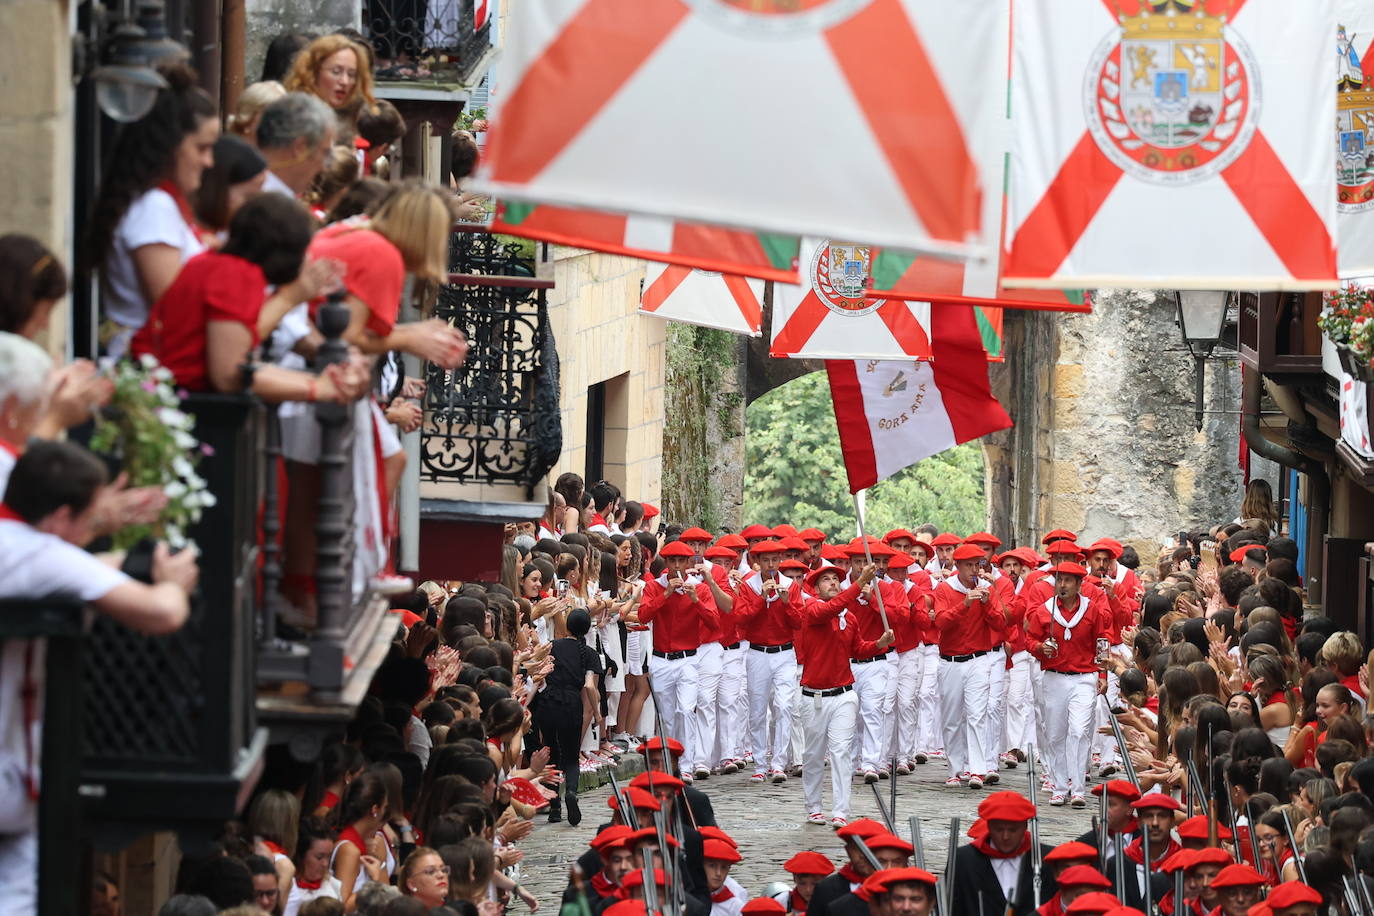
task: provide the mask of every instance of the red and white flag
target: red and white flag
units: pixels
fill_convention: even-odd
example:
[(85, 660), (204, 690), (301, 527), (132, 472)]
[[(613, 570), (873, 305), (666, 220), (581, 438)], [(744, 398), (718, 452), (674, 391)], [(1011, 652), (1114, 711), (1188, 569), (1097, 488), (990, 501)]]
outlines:
[(639, 259), (796, 284), (799, 238), (673, 220), (662, 217), (638, 216), (515, 201), (500, 201), (490, 227), (492, 231), (564, 245), (631, 256)]
[(995, 227), (981, 226), (980, 196), (991, 189), (972, 151), (996, 141), (1005, 100), (993, 89), (1004, 81), (1007, 0), (956, 3), (934, 0), (543, 0), (520, 4), (510, 27), (498, 78), (502, 86), (481, 173), (482, 186), (501, 197), (800, 235), (832, 235), (958, 257), (982, 256), (995, 239)]
[(1301, 289), (1336, 288), (1336, 191), (1329, 144), (1335, 116), (1333, 35), (1337, 32), (1334, 0), (1020, 0), (1014, 16), (1012, 98), (1014, 133), (1006, 285), (1072, 288), (1137, 285), (1150, 288)]
[(931, 354), (930, 333), (931, 303), (873, 296), (873, 261), (875, 249), (871, 246), (808, 238), (802, 241), (802, 285), (775, 285), (773, 294), (770, 353), (773, 358), (870, 359), (929, 359)]
[(1336, 120), (1334, 146), (1337, 192), (1337, 231), (1339, 276), (1345, 279), (1374, 274), (1374, 6), (1365, 0), (1340, 0), (1336, 44), (1338, 59), (1336, 79)]
[(828, 361), (827, 368), (839, 434), (851, 492), (866, 489), (924, 458), (1012, 425), (1011, 419), (991, 393), (988, 378), (988, 363), (971, 309), (948, 307), (937, 310), (934, 319), (935, 339), (933, 360), (926, 362), (894, 361)]
[(756, 337), (761, 335), (763, 281), (733, 275), (702, 271), (678, 265), (649, 265), (639, 312), (642, 314)]

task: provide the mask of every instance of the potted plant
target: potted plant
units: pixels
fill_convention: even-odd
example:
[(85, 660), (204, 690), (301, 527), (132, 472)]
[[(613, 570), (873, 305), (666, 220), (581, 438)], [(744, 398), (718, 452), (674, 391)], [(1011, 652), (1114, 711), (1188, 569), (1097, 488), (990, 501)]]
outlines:
[(1374, 290), (1350, 284), (1337, 291), (1324, 294), (1322, 312), (1318, 319), (1318, 325), (1335, 346), (1343, 369), (1349, 375), (1366, 382), (1374, 381)]

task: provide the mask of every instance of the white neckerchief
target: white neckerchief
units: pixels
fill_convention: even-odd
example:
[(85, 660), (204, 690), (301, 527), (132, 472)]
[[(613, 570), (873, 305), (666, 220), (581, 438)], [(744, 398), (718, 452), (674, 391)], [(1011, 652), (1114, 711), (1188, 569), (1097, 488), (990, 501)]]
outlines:
[[(701, 577), (695, 573), (691, 573), (684, 577), (684, 588), (693, 587), (702, 583), (703, 581)], [(666, 572), (658, 576), (657, 582), (667, 591), (669, 578)]]
[(1087, 611), (1090, 602), (1086, 596), (1080, 594), (1078, 611), (1071, 620), (1066, 620), (1063, 616), (1057, 600), (1057, 596), (1052, 597), (1046, 606), (1055, 622), (1065, 629), (1064, 639), (1067, 641), (1071, 640), (1071, 632), (1083, 619)]
[(1117, 568), (1115, 573), (1110, 577), (1115, 585), (1121, 585), (1130, 569), (1120, 564), (1118, 560), (1116, 564)]
[(745, 584), (749, 585), (755, 593), (763, 597), (767, 604), (779, 599), (783, 592), (782, 579), (784, 578), (779, 573), (778, 586), (778, 591), (771, 597), (767, 596), (764, 591), (763, 585), (764, 581), (761, 571), (756, 571), (748, 578), (744, 580)]
[(1018, 578), (1014, 587), (1014, 594), (1019, 595), (1022, 588), (1025, 583), (1026, 576), (1024, 574)]
[(990, 583), (986, 583), (980, 578), (975, 578), (975, 584), (971, 587), (965, 587), (957, 574), (944, 580), (952, 589), (961, 594), (967, 594), (973, 589), (984, 587), (990, 587)]

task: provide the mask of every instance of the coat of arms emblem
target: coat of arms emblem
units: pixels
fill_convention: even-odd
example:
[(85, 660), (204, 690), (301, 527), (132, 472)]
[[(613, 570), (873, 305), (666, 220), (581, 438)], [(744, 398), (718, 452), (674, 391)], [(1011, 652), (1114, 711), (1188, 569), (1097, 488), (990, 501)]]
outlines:
[(833, 312), (847, 316), (866, 315), (881, 306), (884, 300), (871, 297), (866, 294), (871, 286), (871, 266), (873, 251), (869, 246), (830, 242), (819, 247), (812, 263), (811, 284), (813, 290), (824, 305)]
[(1374, 208), (1374, 86), (1366, 87), (1360, 57), (1354, 46), (1354, 35), (1348, 35), (1344, 26), (1339, 26), (1337, 33), (1338, 72), (1336, 142), (1337, 206), (1339, 211), (1353, 214)]
[(1234, 162), (1247, 147), (1257, 126), (1258, 97), (1255, 62), (1243, 41), (1219, 16), (1208, 15), (1202, 2), (1191, 0), (1152, 0), (1136, 15), (1121, 17), (1120, 26), (1107, 35), (1092, 56), (1086, 77), (1085, 96), (1088, 127), (1097, 145), (1110, 160), (1132, 176), (1155, 183), (1188, 183), (1210, 177)]

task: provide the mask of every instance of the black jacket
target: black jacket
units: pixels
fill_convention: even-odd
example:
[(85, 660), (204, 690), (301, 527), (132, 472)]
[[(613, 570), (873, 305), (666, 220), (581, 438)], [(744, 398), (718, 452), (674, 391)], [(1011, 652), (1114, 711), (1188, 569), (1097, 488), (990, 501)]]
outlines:
[(837, 872), (826, 877), (817, 883), (807, 907), (807, 916), (830, 916), (829, 907), (840, 898), (851, 893), (849, 880)]
[[(973, 846), (966, 845), (957, 850), (956, 864), (950, 916), (1005, 916), (1009, 911), (1008, 902), (989, 858)], [(1028, 852), (1021, 860), (1016, 893), (1010, 909), (1011, 916), (1029, 916), (1035, 909), (1031, 856)], [(1048, 869), (1042, 869), (1042, 883), (1041, 902), (1047, 901), (1058, 891)], [(1042, 844), (1042, 856), (1051, 851), (1052, 847)]]
[(851, 891), (829, 903), (827, 913), (831, 916), (870, 916), (870, 909), (867, 903)]

